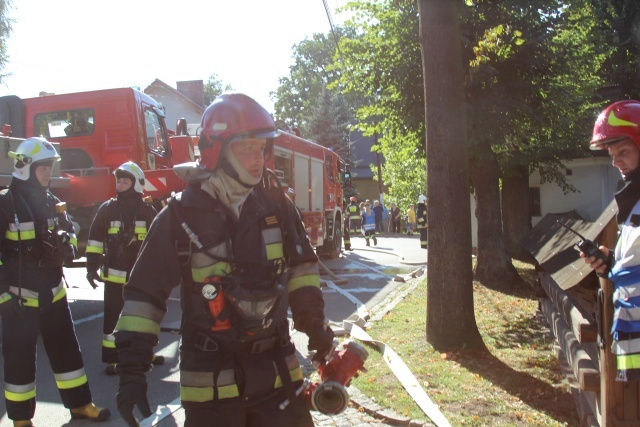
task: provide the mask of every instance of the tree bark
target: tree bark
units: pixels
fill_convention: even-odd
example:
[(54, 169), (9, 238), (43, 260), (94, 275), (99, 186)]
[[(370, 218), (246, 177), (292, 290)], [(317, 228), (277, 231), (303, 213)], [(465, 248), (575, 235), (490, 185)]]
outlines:
[(499, 186), (499, 164), (491, 148), (489, 141), (482, 141), (475, 148), (473, 157), (470, 162), (470, 172), (475, 191), (474, 195), (476, 203), (475, 213), (478, 225), (477, 254), (477, 261), (474, 272), (474, 279), (485, 286), (493, 289), (510, 290), (523, 283), (506, 252), (503, 236)]
[(466, 134), (466, 118), (464, 94), (464, 79), (461, 52), (461, 37), (459, 27), (458, 0), (419, 0), (420, 36), (425, 94), (427, 173), (427, 213), (429, 228), (429, 240), (427, 280), (427, 313), (426, 338), (437, 350), (462, 349), (484, 349), (484, 345), (476, 324), (474, 315), (471, 255), (471, 231)]
[(502, 213), (504, 237), (505, 245), (507, 253), (513, 258), (523, 261), (532, 262), (532, 256), (525, 251), (522, 245), (523, 241), (532, 228), (529, 201), (529, 176), (528, 165), (515, 165), (503, 176), (502, 183)]

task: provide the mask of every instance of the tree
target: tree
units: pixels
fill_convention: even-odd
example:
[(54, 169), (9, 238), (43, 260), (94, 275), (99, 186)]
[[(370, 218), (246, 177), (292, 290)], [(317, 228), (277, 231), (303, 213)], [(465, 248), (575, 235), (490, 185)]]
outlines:
[(474, 318), (472, 273), (471, 266), (471, 229), (468, 190), (466, 118), (464, 90), (464, 80), (457, 2), (449, 0), (419, 0), (420, 20), (420, 41), (424, 79), (427, 167), (428, 182), (427, 187), (428, 222), (439, 226), (430, 228), (427, 279), (427, 339), (437, 350), (485, 348)]
[(7, 41), (11, 33), (13, 20), (9, 18), (9, 10), (11, 9), (12, 5), (10, 0), (0, 0), (0, 82), (8, 75), (2, 72), (6, 66), (8, 59), (6, 51)]
[(225, 85), (218, 77), (216, 73), (212, 73), (209, 77), (207, 81), (204, 85), (204, 103), (207, 107), (218, 96), (222, 93), (226, 91), (233, 90), (231, 86), (227, 84)]
[(346, 158), (349, 154), (347, 149), (349, 142), (349, 123), (352, 121), (350, 111), (344, 102), (344, 98), (337, 95), (332, 95), (325, 87), (320, 95), (317, 106), (312, 109), (313, 114), (310, 123), (310, 138), (321, 145), (336, 151), (341, 157)]

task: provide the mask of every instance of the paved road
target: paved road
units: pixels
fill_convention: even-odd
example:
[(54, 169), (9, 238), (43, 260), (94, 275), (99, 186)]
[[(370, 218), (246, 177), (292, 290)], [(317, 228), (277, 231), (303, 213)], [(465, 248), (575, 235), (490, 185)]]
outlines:
[[(358, 312), (357, 301), (369, 310), (384, 302), (400, 284), (394, 279), (426, 265), (426, 251), (420, 249), (418, 237), (378, 236), (377, 247), (366, 248), (362, 237), (351, 238), (354, 251), (346, 252), (338, 259), (322, 261), (328, 270), (324, 271), (323, 279), (328, 286), (323, 287), (327, 310), (327, 317), (338, 323)], [(65, 274), (70, 285), (68, 292), (71, 309), (73, 313), (94, 400), (98, 405), (110, 407), (113, 418), (100, 426), (120, 426), (124, 425), (115, 407), (115, 400), (118, 378), (104, 375), (104, 366), (100, 361), (100, 354), (102, 319), (102, 291), (89, 288), (84, 279), (85, 268), (66, 268)], [(158, 407), (156, 415), (142, 421), (143, 426), (158, 425), (164, 427), (183, 425), (184, 414), (179, 405), (179, 387), (178, 354), (179, 336), (171, 332), (179, 325), (180, 311), (177, 289), (169, 301), (169, 310), (163, 322), (163, 331), (156, 353), (164, 355), (168, 362), (164, 366), (156, 367), (149, 374), (149, 400)], [(87, 421), (71, 421), (68, 413), (60, 403), (54, 380), (43, 348), (38, 349), (37, 408), (34, 422), (36, 426), (68, 426), (96, 425)], [(376, 405), (365, 405), (361, 407), (356, 406), (337, 416), (329, 417), (313, 411), (314, 419), (317, 426), (350, 426), (385, 425), (379, 418), (365, 411)], [(298, 349), (306, 353), (306, 335), (294, 333), (293, 338)], [(0, 427), (12, 425), (5, 414), (4, 399), (0, 403)], [(352, 400), (358, 404), (367, 403), (366, 396), (358, 396)], [(304, 363), (308, 362), (306, 354), (298, 353), (300, 360)]]

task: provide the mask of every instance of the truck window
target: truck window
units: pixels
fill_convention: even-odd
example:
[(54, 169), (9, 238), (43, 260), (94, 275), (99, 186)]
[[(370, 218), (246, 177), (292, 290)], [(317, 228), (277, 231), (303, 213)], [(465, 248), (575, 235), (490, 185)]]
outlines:
[(153, 110), (147, 109), (145, 112), (145, 125), (147, 142), (149, 149), (160, 154), (164, 154), (166, 152), (167, 142), (159, 117)]
[(59, 138), (91, 135), (94, 131), (94, 113), (93, 109), (78, 109), (74, 110), (67, 110), (43, 113), (37, 114), (34, 119), (34, 134), (38, 136), (41, 135), (46, 138)]
[(288, 187), (292, 184), (291, 174), (292, 173), (291, 166), (291, 154), (276, 149), (274, 159), (274, 172), (281, 182), (282, 186)]
[(325, 158), (325, 172), (327, 177), (330, 182), (335, 182), (335, 178), (333, 163), (333, 158), (331, 154), (330, 153), (326, 153)]

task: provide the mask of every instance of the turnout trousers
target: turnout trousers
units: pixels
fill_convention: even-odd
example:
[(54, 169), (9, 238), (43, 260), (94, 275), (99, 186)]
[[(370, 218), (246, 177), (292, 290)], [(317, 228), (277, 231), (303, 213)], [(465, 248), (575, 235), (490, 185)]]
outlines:
[(123, 284), (112, 282), (105, 280), (104, 285), (104, 310), (103, 329), (102, 352), (102, 362), (110, 364), (119, 362), (115, 345), (115, 340), (113, 333), (117, 323), (124, 304), (123, 295)]
[(89, 404), (92, 400), (79, 346), (66, 297), (49, 304), (46, 308), (26, 307), (22, 319), (2, 319), (2, 351), (4, 359), (5, 399), (8, 417), (13, 420), (28, 420), (34, 417), (36, 403), (36, 360), (37, 338), (40, 333), (49, 360), (64, 407), (71, 409)]
[(303, 394), (299, 395), (282, 410), (278, 407), (287, 397), (285, 392), (281, 388), (270, 397), (256, 403), (248, 404), (238, 400), (228, 401), (217, 401), (206, 406), (185, 408), (185, 427), (205, 427), (209, 426), (232, 427), (313, 427), (314, 424)]

